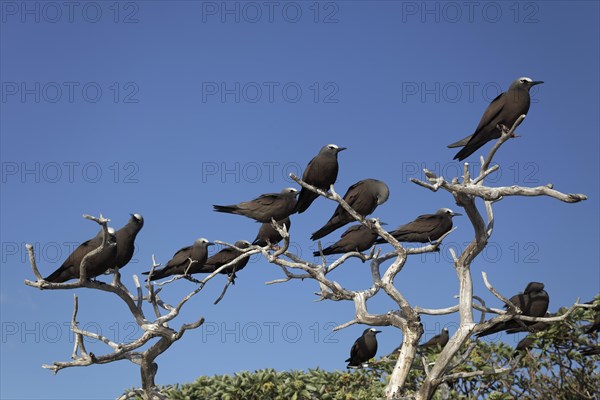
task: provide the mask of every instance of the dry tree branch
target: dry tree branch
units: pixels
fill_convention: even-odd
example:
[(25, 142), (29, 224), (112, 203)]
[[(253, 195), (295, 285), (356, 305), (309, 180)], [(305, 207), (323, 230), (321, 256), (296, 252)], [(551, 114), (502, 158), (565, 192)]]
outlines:
[(502, 301), (514, 312), (518, 314), (522, 314), (522, 311), (508, 299), (503, 296), (498, 292), (495, 289), (490, 283), (487, 277), (487, 276), (486, 272), (482, 271), (482, 276), (485, 284), (488, 289), (495, 296)]
[(434, 384), (439, 384), (443, 382), (446, 382), (458, 379), (465, 378), (480, 376), (489, 375), (494, 375), (505, 374), (514, 370), (514, 367), (506, 367), (500, 368), (487, 370), (483, 370), (468, 372), (461, 372), (445, 375), (442, 377), (434, 380)]
[[(109, 220), (101, 216), (98, 218), (84, 214), (84, 218), (89, 219), (101, 225), (103, 230), (103, 240), (101, 245), (86, 255), (83, 259), (80, 266), (80, 279), (74, 282), (66, 283), (55, 283), (45, 281), (38, 269), (32, 245), (27, 245), (31, 267), (37, 281), (25, 280), (25, 284), (40, 289), (60, 290), (78, 288), (94, 289), (112, 293), (118, 296), (126, 305), (143, 333), (139, 338), (128, 343), (116, 343), (99, 334), (80, 329), (77, 323), (77, 316), (79, 308), (78, 296), (74, 296), (74, 307), (71, 324), (71, 329), (75, 335), (75, 341), (71, 362), (56, 362), (42, 367), (56, 373), (65, 368), (86, 366), (94, 364), (104, 364), (126, 359), (139, 366), (141, 370), (142, 388), (133, 392), (147, 399), (165, 399), (155, 384), (154, 379), (157, 369), (155, 358), (164, 352), (188, 330), (198, 328), (204, 321), (203, 317), (191, 323), (183, 324), (177, 332), (168, 327), (167, 323), (176, 317), (185, 303), (201, 290), (202, 285), (187, 295), (174, 307), (162, 302), (148, 279), (146, 287), (148, 293), (145, 297), (138, 278), (135, 274), (133, 278), (137, 296), (132, 295), (120, 280), (119, 270), (113, 270), (114, 277), (112, 283), (86, 279), (86, 262), (90, 255), (96, 254), (108, 244), (108, 228), (106, 224)], [(112, 352), (98, 356), (92, 353), (88, 353), (85, 348), (84, 337), (95, 339), (104, 343), (111, 348)], [(143, 300), (147, 300), (152, 305), (157, 319), (153, 321), (147, 320), (143, 308)], [(159, 340), (143, 351), (137, 351), (155, 338)], [(158, 265), (153, 256), (150, 276)], [(162, 317), (158, 306), (168, 310), (167, 314)]]
[(424, 171), (429, 181), (434, 181), (439, 184), (435, 186), (430, 185), (415, 178), (411, 178), (412, 182), (436, 192), (441, 187), (451, 193), (459, 193), (470, 196), (478, 197), (486, 201), (494, 202), (501, 200), (505, 197), (510, 196), (525, 196), (529, 197), (546, 196), (554, 198), (567, 203), (574, 203), (587, 200), (587, 196), (583, 194), (565, 194), (558, 191), (554, 190), (552, 184), (531, 188), (514, 185), (509, 187), (496, 187), (494, 188), (481, 185), (480, 181), (478, 185), (470, 184), (466, 184), (450, 183), (440, 178), (434, 173), (426, 169)]
[[(355, 318), (334, 328), (338, 330), (359, 323), (375, 326), (394, 326), (403, 330), (403, 344), (400, 355), (394, 368), (393, 381), (389, 385), (399, 389), (406, 379), (416, 352), (416, 347), (423, 330), (420, 320), (419, 314), (415, 312), (407, 300), (395, 287), (393, 283), (394, 278), (403, 268), (409, 255), (438, 251), (442, 242), (453, 230), (448, 232), (435, 242), (422, 247), (405, 249), (395, 238), (382, 228), (378, 220), (371, 226), (367, 225), (366, 219), (354, 211), (337, 193), (332, 184), (328, 193), (304, 182), (291, 173), (290, 177), (301, 186), (337, 203), (352, 216), (355, 220), (374, 231), (392, 245), (394, 252), (381, 255), (379, 250), (372, 249), (368, 255), (353, 252), (342, 255), (328, 267), (323, 256), (321, 264), (310, 263), (286, 252), (284, 254), (290, 261), (275, 257), (267, 257), (268, 261), (281, 267), (287, 278), (267, 282), (272, 283), (286, 282), (295, 278), (287, 268), (296, 268), (307, 272), (308, 276), (318, 281), (322, 291), (318, 293), (320, 300), (327, 299), (336, 301), (343, 300), (353, 300), (355, 307)], [(326, 278), (326, 274), (337, 268), (349, 259), (355, 257), (364, 261), (371, 260), (370, 266), (373, 284), (370, 288), (360, 291), (349, 291), (336, 282)], [(385, 314), (372, 314), (367, 311), (367, 301), (382, 289), (388, 296), (398, 304), (399, 310), (389, 312)], [(382, 275), (379, 270), (382, 263), (393, 258), (395, 259)], [(301, 275), (301, 279), (306, 279), (307, 275)], [(286, 241), (290, 239), (282, 235)]]
[[(472, 280), (470, 270), (471, 262), (485, 247), (493, 231), (494, 219), (492, 203), (508, 196), (548, 196), (564, 202), (578, 202), (588, 198), (582, 194), (564, 194), (555, 190), (549, 185), (532, 188), (517, 186), (492, 188), (484, 186), (484, 179), (498, 169), (497, 165), (490, 167), (493, 158), (503, 143), (515, 136), (514, 131), (526, 116), (521, 116), (510, 129), (502, 127), (502, 134), (482, 164), (478, 176), (471, 180), (467, 162), (464, 166), (463, 183), (459, 183), (457, 178), (448, 181), (425, 168), (424, 172), (428, 182), (412, 178), (413, 183), (433, 191), (443, 188), (454, 196), (458, 205), (464, 208), (475, 230), (475, 237), (458, 258), (452, 250), (452, 254), (459, 281), (459, 311), (461, 318), (460, 326), (438, 357), (434, 366), (417, 394), (417, 400), (425, 400), (431, 397), (439, 384), (453, 377), (447, 374), (450, 369), (450, 361), (465, 343), (471, 335), (499, 322), (514, 318), (518, 320), (526, 320), (530, 318), (518, 314), (502, 315), (482, 324), (474, 324), (472, 314), (473, 308), (482, 311), (481, 322), (485, 321), (485, 312), (492, 312), (498, 314), (506, 314), (506, 311), (487, 308), (480, 298), (481, 305), (473, 304)], [(475, 198), (480, 198), (484, 201), (488, 221), (486, 226), (475, 204)], [(488, 289), (517, 312), (517, 308), (486, 283)], [(420, 310), (433, 312), (442, 311), (455, 311), (455, 306), (445, 310)]]
[[(470, 266), (475, 257), (484, 249), (493, 231), (494, 219), (492, 203), (508, 196), (549, 196), (565, 202), (575, 202), (587, 199), (585, 195), (560, 193), (549, 186), (530, 188), (516, 186), (495, 188), (483, 186), (485, 178), (497, 170), (499, 166), (489, 166), (493, 157), (503, 143), (514, 136), (514, 132), (522, 118), (509, 130), (504, 129), (501, 137), (485, 160), (478, 176), (472, 179), (466, 163), (461, 184), (456, 178), (449, 182), (425, 169), (428, 183), (414, 179), (414, 183), (434, 191), (443, 188), (454, 196), (458, 205), (464, 208), (475, 230), (475, 238), (459, 256), (451, 249), (459, 285), (459, 304), (441, 309), (429, 309), (411, 306), (393, 284), (394, 277), (402, 270), (408, 256), (438, 250), (441, 242), (451, 231), (434, 243), (418, 248), (405, 248), (377, 223), (373, 229), (393, 247), (394, 251), (382, 255), (374, 249), (367, 255), (353, 252), (342, 255), (328, 267), (319, 244), (322, 263), (316, 264), (303, 260), (287, 252), (287, 244), (283, 253), (290, 261), (270, 255), (268, 261), (279, 266), (287, 277), (267, 283), (273, 284), (296, 279), (311, 278), (317, 280), (321, 288), (320, 299), (339, 300), (353, 300), (355, 304), (355, 318), (334, 328), (338, 330), (359, 323), (376, 326), (387, 325), (395, 326), (403, 330), (403, 345), (386, 391), (387, 398), (396, 398), (400, 393), (416, 352), (416, 346), (422, 333), (422, 326), (419, 319), (420, 314), (438, 315), (459, 312), (461, 325), (437, 359), (423, 385), (416, 395), (418, 399), (429, 399), (439, 385), (449, 379), (458, 377), (447, 373), (458, 365), (450, 363), (470, 337), (481, 329), (473, 320), (473, 310), (482, 311), (481, 322), (485, 320), (485, 313), (506, 314), (506, 311), (486, 307), (482, 299), (474, 295)], [(336, 282), (328, 279), (326, 275), (354, 256), (364, 261), (371, 260), (372, 286), (362, 291), (349, 291)], [(370, 314), (367, 310), (367, 301), (382, 289), (398, 304), (399, 310), (385, 314)], [(362, 224), (366, 226), (366, 220), (355, 212), (335, 191), (333, 184), (328, 192), (316, 188), (291, 175), (299, 185), (337, 203)], [(486, 224), (474, 203), (477, 197), (484, 199), (487, 218)], [(381, 263), (391, 259), (395, 259), (382, 275), (379, 270)], [(526, 320), (531, 317), (508, 315), (499, 315), (501, 319), (513, 318)], [(465, 360), (475, 346), (470, 344), (460, 358)], [(293, 274), (287, 269), (302, 269), (306, 274)], [(283, 235), (285, 241), (289, 243), (289, 236)], [(472, 303), (475, 298), (481, 305)], [(505, 370), (498, 369), (499, 374)]]
[(527, 117), (524, 114), (519, 116), (510, 129), (502, 125), (497, 127), (502, 131), (502, 134), (498, 141), (495, 143), (485, 160), (482, 164), (480, 170), (480, 176), (483, 175), (488, 168), (494, 156), (501, 146), (508, 140), (515, 137), (514, 133), (516, 129), (523, 121)]
[(456, 196), (456, 194), (478, 197), (486, 201), (494, 202), (502, 199), (507, 196), (545, 196), (552, 197), (564, 202), (573, 203), (588, 199), (587, 196), (582, 194), (564, 194), (558, 191), (554, 190), (552, 184), (531, 188), (514, 185), (509, 187), (495, 187), (495, 188), (483, 186), (484, 179), (490, 174), (500, 167), (496, 166), (488, 168), (494, 156), (501, 146), (509, 139), (515, 136), (514, 131), (526, 116), (521, 115), (509, 130), (503, 127), (501, 136), (495, 144), (485, 160), (482, 161), (479, 176), (471, 181), (468, 174), (468, 163), (465, 163), (465, 177), (469, 178), (461, 184), (455, 179), (450, 182), (446, 181), (443, 177), (439, 177), (427, 169), (423, 169), (429, 183), (427, 183), (415, 178), (411, 178), (411, 182), (429, 189), (435, 192), (441, 187)]

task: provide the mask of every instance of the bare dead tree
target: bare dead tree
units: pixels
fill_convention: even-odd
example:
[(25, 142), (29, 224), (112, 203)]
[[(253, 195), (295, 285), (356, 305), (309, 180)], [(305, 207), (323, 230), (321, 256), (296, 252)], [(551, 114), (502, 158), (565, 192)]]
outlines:
[[(554, 322), (565, 319), (576, 307), (588, 307), (577, 299), (566, 314), (549, 318), (536, 318), (525, 316), (489, 283), (486, 273), (481, 273), (487, 288), (497, 297), (508, 305), (510, 312), (485, 306), (481, 298), (473, 294), (473, 283), (470, 266), (474, 259), (482, 252), (492, 235), (494, 223), (493, 203), (510, 196), (545, 196), (569, 203), (573, 203), (588, 199), (584, 194), (564, 194), (553, 189), (552, 184), (533, 188), (517, 186), (503, 187), (489, 187), (484, 185), (485, 179), (498, 169), (498, 164), (490, 167), (493, 157), (503, 143), (515, 136), (515, 130), (526, 116), (522, 115), (512, 127), (499, 126), (503, 133), (486, 158), (481, 157), (481, 167), (477, 178), (470, 178), (469, 164), (465, 162), (462, 183), (456, 177), (450, 181), (427, 170), (423, 170), (428, 182), (412, 179), (414, 183), (435, 192), (442, 189), (452, 194), (458, 206), (464, 209), (475, 231), (473, 239), (458, 257), (454, 250), (450, 249), (459, 285), (458, 303), (443, 309), (427, 309), (412, 305), (394, 285), (394, 279), (402, 270), (409, 256), (438, 250), (441, 243), (452, 231), (448, 232), (437, 241), (418, 248), (405, 248), (376, 222), (373, 229), (393, 247), (393, 252), (382, 254), (374, 248), (366, 255), (356, 252), (346, 253), (328, 265), (323, 255), (321, 264), (306, 261), (287, 251), (290, 239), (287, 231), (273, 223), (284, 239), (283, 246), (271, 254), (266, 246), (261, 251), (267, 260), (281, 268), (286, 277), (271, 281), (266, 284), (284, 283), (292, 279), (313, 279), (319, 283), (320, 291), (316, 293), (320, 300), (353, 301), (355, 306), (355, 318), (333, 329), (338, 330), (356, 324), (363, 324), (375, 326), (393, 326), (402, 330), (403, 340), (399, 354), (385, 392), (386, 398), (426, 400), (430, 399), (441, 384), (455, 379), (510, 372), (511, 366), (481, 371), (452, 373), (470, 354), (475, 345), (467, 345), (473, 335), (499, 323), (510, 320)], [(422, 361), (426, 376), (420, 388), (414, 393), (405, 393), (403, 388), (416, 356), (418, 342), (423, 332), (420, 315), (444, 315), (458, 312), (460, 319), (459, 327), (432, 365)], [(346, 289), (339, 283), (326, 277), (329, 273), (351, 258), (360, 258), (363, 262), (370, 261), (372, 284), (367, 289), (354, 291)], [(301, 186), (339, 204), (359, 222), (366, 226), (365, 219), (355, 212), (336, 192), (332, 184), (329, 193), (311, 186), (292, 174), (292, 178)], [(397, 304), (399, 308), (384, 314), (371, 314), (367, 308), (367, 301), (382, 290)], [(475, 203), (478, 198), (484, 201), (487, 221), (481, 215)], [(474, 322), (473, 309), (482, 312), (479, 324)], [(381, 275), (381, 265), (389, 260), (394, 260)], [(498, 314), (495, 318), (485, 322), (485, 313)], [(482, 304), (474, 304), (473, 299), (477, 300)], [(293, 273), (297, 269), (304, 273)]]
[[(142, 387), (124, 395), (122, 400), (139, 394), (145, 399), (165, 399), (153, 380), (157, 371), (156, 357), (164, 352), (188, 330), (197, 328), (204, 322), (203, 318), (174, 330), (168, 326), (188, 300), (201, 291), (209, 280), (228, 267), (253, 254), (261, 254), (268, 261), (278, 266), (286, 277), (267, 282), (267, 284), (283, 283), (295, 279), (312, 279), (318, 282), (320, 289), (316, 294), (320, 300), (341, 301), (353, 301), (355, 308), (355, 317), (333, 329), (338, 330), (356, 324), (376, 326), (393, 326), (403, 331), (403, 341), (385, 392), (386, 398), (426, 400), (431, 398), (440, 385), (448, 395), (445, 383), (456, 379), (510, 372), (514, 366), (507, 366), (471, 372), (451, 372), (466, 360), (475, 346), (468, 341), (475, 334), (495, 325), (512, 319), (528, 322), (555, 322), (566, 318), (576, 307), (591, 307), (576, 300), (567, 313), (557, 317), (535, 318), (522, 315), (520, 310), (493, 287), (483, 271), (482, 276), (487, 288), (509, 307), (510, 312), (487, 307), (481, 298), (474, 294), (470, 265), (487, 245), (494, 227), (493, 203), (510, 196), (547, 196), (569, 203), (585, 200), (587, 196), (580, 194), (564, 194), (553, 189), (551, 185), (532, 188), (518, 186), (504, 187), (484, 187), (485, 178), (498, 169), (497, 165), (490, 167), (493, 157), (503, 143), (514, 136), (514, 132), (525, 116), (521, 116), (511, 128), (502, 127), (503, 133), (486, 158), (481, 160), (481, 167), (477, 177), (471, 179), (468, 162), (464, 164), (462, 183), (457, 177), (449, 181), (425, 169), (426, 182), (414, 179), (414, 183), (435, 192), (441, 188), (452, 194), (457, 204), (464, 209), (475, 231), (475, 237), (459, 256), (450, 248), (459, 286), (458, 303), (442, 309), (429, 309), (412, 305), (394, 285), (394, 279), (402, 270), (409, 256), (437, 251), (443, 241), (453, 230), (446, 233), (436, 241), (417, 248), (405, 248), (381, 226), (378, 220), (371, 226), (339, 196), (332, 185), (329, 193), (314, 187), (291, 175), (299, 185), (341, 205), (355, 220), (374, 230), (393, 246), (393, 251), (383, 254), (375, 247), (367, 254), (351, 252), (342, 255), (329, 265), (321, 252), (321, 263), (308, 262), (288, 251), (290, 240), (286, 227), (273, 224), (283, 238), (284, 243), (280, 248), (252, 246), (246, 249), (239, 249), (229, 243), (219, 242), (242, 252), (236, 259), (220, 267), (203, 279), (198, 280), (186, 274), (176, 276), (155, 285), (148, 280), (144, 291), (136, 275), (132, 276), (137, 290), (135, 296), (121, 283), (119, 271), (114, 271), (112, 284), (86, 278), (86, 264), (89, 257), (100, 252), (108, 245), (107, 219), (83, 216), (100, 224), (103, 230), (103, 243), (81, 260), (79, 281), (69, 283), (53, 283), (45, 281), (38, 270), (32, 245), (27, 245), (31, 266), (37, 281), (25, 280), (27, 285), (41, 289), (61, 290), (79, 288), (88, 288), (114, 293), (125, 303), (143, 333), (138, 339), (128, 343), (115, 343), (103, 336), (80, 329), (77, 323), (78, 299), (75, 295), (71, 329), (75, 334), (75, 344), (71, 362), (58, 362), (43, 366), (56, 373), (64, 368), (102, 364), (126, 359), (140, 366)], [(460, 326), (432, 364), (422, 359), (425, 377), (420, 388), (415, 393), (407, 393), (404, 387), (416, 356), (418, 343), (423, 333), (420, 315), (441, 315), (459, 313)], [(346, 289), (339, 283), (328, 278), (328, 274), (353, 257), (365, 262), (369, 261), (372, 281), (368, 288), (354, 291)], [(197, 287), (174, 306), (163, 301), (159, 295), (164, 286), (183, 278), (196, 283)], [(382, 315), (368, 312), (367, 301), (383, 290), (399, 307)], [(112, 348), (112, 352), (99, 356), (86, 351), (84, 337), (101, 341)], [(144, 300), (150, 304), (155, 316), (150, 320), (143, 311)], [(477, 198), (483, 200), (486, 212), (486, 222), (475, 204)], [(232, 280), (231, 276), (215, 304), (223, 298)], [(474, 323), (473, 310), (481, 311), (480, 323)], [(159, 339), (142, 352), (140, 348), (155, 338)], [(499, 315), (488, 321), (484, 320), (486, 312)], [(153, 264), (149, 279), (158, 265), (153, 257)], [(391, 260), (391, 264), (382, 272), (382, 264)]]
[[(33, 246), (26, 244), (35, 281), (25, 280), (26, 285), (43, 290), (61, 290), (81, 288), (94, 289), (115, 294), (125, 303), (137, 324), (143, 332), (139, 338), (127, 343), (115, 343), (105, 336), (79, 328), (77, 318), (80, 303), (76, 294), (74, 298), (74, 306), (70, 328), (75, 336), (74, 348), (71, 357), (72, 361), (58, 362), (42, 366), (56, 374), (63, 369), (73, 367), (83, 367), (95, 364), (106, 364), (122, 360), (128, 360), (140, 367), (141, 387), (121, 396), (118, 400), (124, 400), (138, 395), (147, 400), (161, 400), (166, 398), (154, 382), (158, 367), (155, 359), (167, 350), (189, 330), (196, 329), (204, 323), (203, 316), (194, 322), (182, 324), (177, 331), (169, 327), (169, 323), (177, 317), (185, 304), (204, 288), (205, 284), (220, 272), (234, 263), (259, 251), (244, 253), (230, 263), (222, 266), (201, 280), (197, 280), (188, 275), (178, 275), (155, 286), (149, 279), (156, 268), (160, 266), (152, 255), (152, 267), (144, 288), (143, 288), (136, 274), (132, 277), (136, 288), (134, 296), (121, 281), (119, 270), (114, 270), (111, 284), (87, 279), (86, 270), (88, 260), (94, 255), (102, 251), (105, 247), (113, 244), (108, 243), (108, 219), (101, 216), (98, 218), (87, 215), (83, 216), (100, 224), (103, 231), (103, 240), (100, 246), (86, 255), (81, 261), (79, 280), (68, 283), (54, 283), (44, 280), (37, 267)], [(174, 306), (164, 301), (159, 295), (165, 285), (184, 278), (199, 284), (196, 288), (185, 296)], [(111, 352), (101, 355), (96, 355), (86, 350), (84, 338), (89, 338), (102, 342), (111, 348)], [(150, 304), (154, 317), (148, 317), (143, 310), (144, 300)], [(144, 350), (140, 349), (153, 339), (159, 339)], [(188, 269), (195, 261), (191, 260)]]

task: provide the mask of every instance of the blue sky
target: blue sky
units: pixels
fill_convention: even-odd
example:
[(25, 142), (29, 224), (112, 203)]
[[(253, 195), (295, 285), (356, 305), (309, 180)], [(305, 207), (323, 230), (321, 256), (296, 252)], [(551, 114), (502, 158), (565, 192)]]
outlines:
[[(394, 227), (442, 207), (457, 208), (450, 193), (432, 193), (409, 182), (426, 166), (450, 178), (459, 174), (462, 168), (446, 145), (472, 133), (488, 103), (520, 75), (547, 82), (532, 92), (532, 106), (518, 138), (505, 144), (495, 159), (502, 167), (489, 184), (538, 186), (552, 182), (559, 191), (588, 194), (589, 201), (569, 205), (550, 198), (507, 198), (495, 205), (496, 225), (489, 247), (472, 265), (475, 291), (495, 307), (501, 304), (484, 289), (481, 270), (504, 295), (514, 295), (530, 281), (544, 281), (551, 298), (550, 311), (600, 292), (599, 241), (599, 7), (597, 2), (480, 2), (470, 8), (461, 2), (286, 2), (262, 3), (173, 1), (83, 2), (70, 8), (61, 2), (0, 2), (0, 117), (2, 173), (1, 210), (2, 267), (0, 271), (2, 337), (0, 398), (7, 399), (108, 399), (139, 383), (139, 369), (127, 362), (62, 371), (54, 376), (40, 365), (69, 358), (73, 346), (69, 329), (73, 294), (67, 291), (38, 291), (22, 284), (32, 277), (23, 243), (35, 243), (41, 271), (46, 276), (63, 262), (73, 244), (92, 237), (98, 228), (80, 215), (104, 213), (118, 229), (133, 211), (145, 217), (132, 264), (123, 269), (123, 281), (131, 286), (131, 275), (147, 270), (153, 253), (161, 263), (199, 236), (230, 242), (253, 239), (259, 226), (247, 218), (211, 212), (212, 204), (229, 204), (294, 185), (286, 174), (300, 171), (325, 143), (349, 147), (339, 157), (338, 192), (363, 178), (380, 178), (390, 186), (390, 199), (373, 214)], [(354, 318), (352, 303), (314, 302), (317, 285), (310, 281), (265, 286), (264, 282), (283, 276), (278, 268), (255, 256), (219, 305), (212, 305), (226, 280), (219, 276), (188, 304), (174, 326), (205, 316), (206, 325), (186, 335), (159, 359), (158, 384), (189, 382), (200, 376), (271, 367), (281, 370), (315, 368), (344, 369), (350, 346), (365, 328), (357, 325), (333, 334), (330, 327)], [(453, 305), (458, 286), (447, 248), (463, 249), (474, 233), (466, 217), (457, 217), (457, 227), (439, 254), (411, 257), (395, 283), (413, 306), (444, 307)], [(108, 294), (78, 289), (80, 325), (119, 341), (140, 333), (123, 304)], [(319, 198), (306, 213), (293, 217), (292, 238), (295, 251), (310, 259), (315, 246), (308, 238), (331, 214), (336, 205)], [(364, 289), (370, 282), (369, 267), (353, 259), (330, 276), (349, 289)], [(427, 339), (446, 326), (454, 333), (458, 315), (437, 318), (423, 317)], [(393, 328), (382, 328), (379, 354), (386, 354), (398, 345), (402, 336)], [(190, 282), (178, 282), (164, 291), (165, 300), (174, 301), (193, 289)], [(369, 303), (371, 312), (386, 312), (395, 306), (381, 293)], [(324, 238), (324, 245), (340, 238), (341, 229)], [(468, 159), (473, 163), (492, 146), (488, 145)], [(109, 349), (96, 343), (88, 348), (99, 354)], [(515, 345), (519, 337), (502, 337)]]

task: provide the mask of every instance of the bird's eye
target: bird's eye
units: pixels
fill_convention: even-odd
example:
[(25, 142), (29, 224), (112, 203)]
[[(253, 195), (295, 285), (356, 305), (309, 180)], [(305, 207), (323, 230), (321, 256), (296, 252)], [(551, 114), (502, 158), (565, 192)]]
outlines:
[(521, 83), (525, 83), (528, 81), (526, 79), (522, 79), (521, 82)]

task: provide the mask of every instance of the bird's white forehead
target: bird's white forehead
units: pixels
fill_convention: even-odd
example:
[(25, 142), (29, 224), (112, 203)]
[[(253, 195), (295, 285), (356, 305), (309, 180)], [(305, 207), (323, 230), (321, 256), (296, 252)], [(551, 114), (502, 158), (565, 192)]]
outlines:
[(521, 77), (517, 80), (522, 81), (520, 80), (525, 80), (529, 82), (533, 82), (533, 80), (531, 78), (527, 77)]
[(209, 240), (203, 237), (202, 238), (198, 238), (196, 241), (196, 242), (201, 243), (207, 243), (208, 241)]
[(370, 328), (371, 333), (372, 332), (375, 332), (377, 330), (374, 328)]
[(328, 144), (327, 147), (338, 149), (340, 147), (335, 144)]
[(297, 189), (290, 187), (286, 188), (283, 190), (286, 192), (292, 193), (297, 192)]
[(113, 227), (108, 227), (107, 229), (109, 234), (115, 234), (116, 231), (115, 230)]
[(143, 218), (141, 215), (141, 214), (136, 213), (132, 215), (134, 216), (134, 217), (139, 220), (142, 220)]
[(446, 213), (450, 212), (448, 213), (453, 213), (453, 211), (451, 209), (447, 208), (442, 208), (438, 211), (441, 212)]

